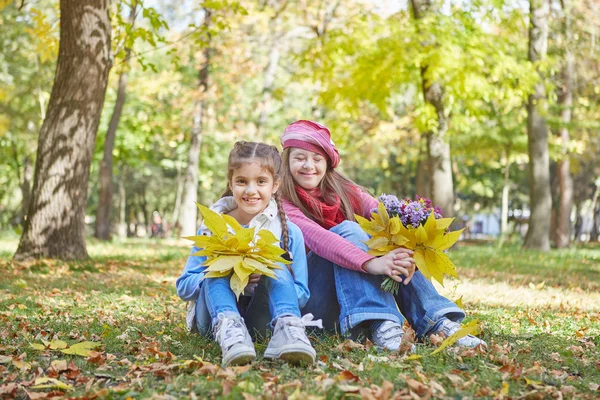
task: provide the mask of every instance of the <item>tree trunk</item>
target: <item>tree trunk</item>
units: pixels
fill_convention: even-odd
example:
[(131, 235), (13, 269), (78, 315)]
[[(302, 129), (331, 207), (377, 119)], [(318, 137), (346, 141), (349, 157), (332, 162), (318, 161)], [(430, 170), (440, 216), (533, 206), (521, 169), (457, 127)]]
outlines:
[(117, 225), (117, 234), (120, 239), (125, 239), (127, 236), (126, 206), (126, 191), (125, 187), (126, 173), (126, 168), (124, 164), (121, 170), (121, 176), (119, 180), (119, 221)]
[[(261, 102), (259, 106), (259, 116), (257, 122), (257, 133), (260, 137), (261, 130), (267, 122), (270, 112), (272, 97), (272, 93), (277, 67), (278, 67), (281, 53), (280, 45), (281, 35), (279, 32), (279, 19), (280, 11), (275, 14), (275, 16), (269, 20), (269, 29), (271, 40), (268, 62), (264, 72), (264, 79)], [(287, 1), (284, 6), (287, 5)]]
[(181, 161), (179, 158), (177, 161), (177, 189), (176, 194), (175, 203), (171, 219), (171, 225), (172, 229), (176, 231), (175, 232), (179, 231), (178, 223), (180, 211), (184, 181), (181, 172), (182, 168), (181, 167)]
[[(433, 106), (436, 111), (438, 123), (437, 131), (428, 133), (429, 137), (428, 157), (430, 176), (430, 186), (431, 198), (434, 205), (441, 207), (445, 217), (452, 217), (454, 214), (454, 197), (453, 180), (451, 167), (450, 146), (446, 136), (448, 128), (448, 119), (445, 113), (443, 102), (444, 88), (439, 82), (429, 82), (427, 76), (428, 65), (421, 65), (422, 88), (425, 101)], [(432, 0), (411, 0), (414, 17), (417, 20), (421, 20), (428, 12), (435, 12), (432, 8), (433, 3)]]
[(591, 210), (592, 216), (592, 227), (590, 233), (589, 242), (593, 242), (598, 241), (599, 234), (600, 214), (600, 187), (597, 185), (593, 198)]
[(501, 237), (504, 239), (508, 234), (508, 213), (509, 201), (510, 179), (510, 151), (511, 153), (510, 146), (507, 146), (505, 153), (504, 177), (502, 194), (501, 213)]
[(80, 259), (88, 257), (85, 242), (85, 212), (90, 166), (111, 63), (111, 22), (109, 16), (109, 0), (60, 0), (60, 46), (54, 83), (46, 117), (40, 131), (32, 194), (27, 218), (18, 248), (14, 258), (20, 260), (44, 257), (66, 259)]
[(416, 194), (422, 197), (431, 198), (430, 187), (430, 178), (429, 169), (428, 152), (429, 144), (428, 134), (423, 134), (420, 141), (419, 146), (419, 157), (417, 163), (417, 168), (415, 182), (415, 188)]
[(557, 248), (565, 248), (570, 245), (571, 229), (571, 215), (573, 204), (573, 180), (570, 170), (570, 157), (568, 153), (569, 139), (569, 130), (568, 126), (571, 121), (573, 90), (574, 68), (574, 56), (570, 48), (572, 42), (571, 25), (571, 12), (569, 0), (562, 0), (562, 4), (565, 15), (564, 31), (566, 44), (565, 45), (565, 63), (562, 73), (562, 84), (559, 94), (559, 104), (561, 108), (561, 119), (563, 125), (560, 130), (561, 143), (562, 147), (562, 156), (558, 163), (558, 174), (560, 193), (557, 221), (556, 238), (555, 242)]
[(23, 217), (25, 218), (27, 214), (30, 201), (31, 197), (31, 183), (33, 176), (33, 168), (30, 155), (26, 155), (23, 161), (23, 174), (21, 180), (20, 185), (22, 196), (21, 212)]
[(196, 204), (197, 198), (199, 170), (201, 143), (202, 145), (203, 122), (206, 106), (205, 96), (208, 88), (208, 80), (209, 76), (211, 36), (209, 32), (211, 21), (211, 11), (205, 8), (205, 15), (203, 25), (207, 33), (207, 42), (204, 51), (204, 60), (199, 72), (199, 87), (200, 91), (199, 96), (194, 105), (194, 116), (191, 134), (191, 142), (188, 157), (188, 162), (186, 170), (179, 221), (182, 236), (189, 236), (196, 234), (197, 216), (197, 208)]
[[(528, 112), (527, 126), (528, 134), (530, 203), (530, 213), (528, 229), (524, 245), (525, 248), (547, 251), (550, 249), (549, 235), (552, 204), (550, 189), (549, 156), (548, 143), (548, 132), (542, 108), (546, 106), (546, 96), (543, 77), (540, 75), (540, 80), (535, 86), (534, 93), (529, 96), (527, 108)], [(529, 59), (533, 64), (545, 58), (547, 47), (549, 6), (546, 0), (530, 0)]]
[[(119, 76), (117, 96), (112, 115), (109, 124), (104, 145), (104, 151), (103, 158), (100, 169), (100, 177), (99, 202), (97, 207), (95, 237), (102, 240), (110, 240), (111, 232), (111, 225), (110, 220), (113, 186), (113, 152), (116, 134), (123, 107), (126, 99), (127, 67), (131, 52), (130, 48), (125, 49), (126, 54), (123, 63), (123, 69)], [(134, 0), (130, 11), (129, 20), (129, 24), (133, 27), (135, 19), (137, 4), (137, 0)]]

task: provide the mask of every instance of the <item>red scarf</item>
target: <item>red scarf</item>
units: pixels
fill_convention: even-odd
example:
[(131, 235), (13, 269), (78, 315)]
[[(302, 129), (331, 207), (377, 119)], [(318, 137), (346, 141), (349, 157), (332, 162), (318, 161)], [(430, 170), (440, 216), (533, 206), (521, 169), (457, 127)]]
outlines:
[(328, 230), (342, 222), (346, 219), (342, 211), (340, 197), (333, 193), (333, 205), (331, 200), (327, 200), (322, 196), (321, 191), (317, 188), (310, 190), (306, 190), (299, 186), (295, 185), (296, 192), (300, 200), (306, 207), (313, 216), (318, 217), (319, 213), (318, 210), (320, 210), (323, 217), (323, 221), (316, 221), (319, 225)]

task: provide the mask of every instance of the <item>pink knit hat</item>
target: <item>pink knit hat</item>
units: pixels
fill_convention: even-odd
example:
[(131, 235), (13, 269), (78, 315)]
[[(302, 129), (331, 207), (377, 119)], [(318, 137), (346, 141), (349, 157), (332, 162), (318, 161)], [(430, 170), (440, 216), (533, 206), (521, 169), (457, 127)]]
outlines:
[(324, 126), (315, 122), (307, 120), (299, 120), (287, 126), (281, 137), (281, 143), (284, 149), (292, 147), (299, 148), (318, 153), (328, 158), (331, 163), (331, 168), (336, 168), (340, 161), (340, 156), (331, 138), (330, 131)]

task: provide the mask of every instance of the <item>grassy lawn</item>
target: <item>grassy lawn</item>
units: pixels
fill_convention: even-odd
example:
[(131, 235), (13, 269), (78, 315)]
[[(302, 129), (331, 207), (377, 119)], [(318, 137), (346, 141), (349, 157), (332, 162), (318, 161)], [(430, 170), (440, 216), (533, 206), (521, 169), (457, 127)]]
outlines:
[[(177, 242), (142, 240), (108, 245), (90, 241), (87, 246), (93, 261), (74, 263), (43, 261), (27, 264), (11, 264), (10, 259), (17, 245), (15, 237), (0, 240), (0, 398), (157, 398), (164, 399), (187, 398), (280, 399), (341, 398), (398, 399), (482, 397), (487, 398), (599, 398), (600, 391), (600, 248), (554, 251), (548, 254), (521, 251), (517, 246), (498, 249), (488, 245), (459, 247), (450, 253), (459, 268), (460, 281), (452, 280), (439, 290), (453, 300), (462, 299), (469, 320), (477, 319), (483, 323), (483, 336), (490, 346), (488, 353), (452, 348), (431, 356), (432, 344), (417, 344), (418, 359), (376, 350), (369, 345), (357, 346), (336, 335), (315, 334), (312, 338), (320, 359), (316, 365), (303, 368), (261, 359), (266, 343), (257, 343), (258, 360), (250, 366), (224, 369), (220, 367), (220, 351), (213, 341), (185, 332), (185, 305), (176, 297), (174, 284), (183, 266), (188, 250), (187, 244)], [(61, 349), (84, 341), (95, 342), (94, 349), (79, 355), (64, 354)]]

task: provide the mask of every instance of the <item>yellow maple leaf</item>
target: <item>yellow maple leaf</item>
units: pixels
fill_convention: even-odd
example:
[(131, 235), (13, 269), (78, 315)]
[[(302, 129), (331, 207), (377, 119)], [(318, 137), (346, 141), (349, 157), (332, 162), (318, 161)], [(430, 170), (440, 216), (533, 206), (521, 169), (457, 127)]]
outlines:
[(91, 350), (99, 346), (99, 343), (95, 342), (87, 341), (77, 343), (69, 347), (70, 348), (59, 350), (65, 354), (77, 355), (86, 357), (90, 356)]
[(256, 273), (276, 278), (273, 269), (283, 269), (278, 263), (288, 264), (291, 262), (281, 257), (286, 252), (276, 244), (280, 241), (272, 232), (263, 229), (257, 232), (255, 228), (245, 228), (234, 218), (228, 215), (215, 212), (204, 206), (198, 204), (205, 227), (210, 231), (211, 235), (190, 236), (185, 238), (193, 241), (200, 250), (191, 255), (196, 256), (205, 256), (206, 260), (203, 264), (206, 268), (205, 278), (217, 278), (231, 275), (230, 282), (230, 287), (237, 297), (243, 292), (251, 274)]
[(209, 208), (197, 203), (197, 205), (201, 213), (202, 217), (202, 221), (208, 230), (209, 229), (211, 231), (212, 235), (222, 239), (228, 234), (227, 225), (221, 214), (209, 209)]
[(479, 330), (479, 320), (474, 320), (462, 326), (457, 332), (450, 336), (445, 339), (436, 350), (435, 350), (430, 354), (436, 354), (440, 352), (447, 347), (452, 345), (457, 342), (460, 338), (464, 337), (470, 334), (477, 334)]
[(232, 274), (231, 278), (230, 279), (230, 286), (237, 299), (239, 299), (240, 294), (243, 292), (245, 287), (247, 286), (249, 278), (247, 275), (245, 279), (241, 279), (237, 274)]

